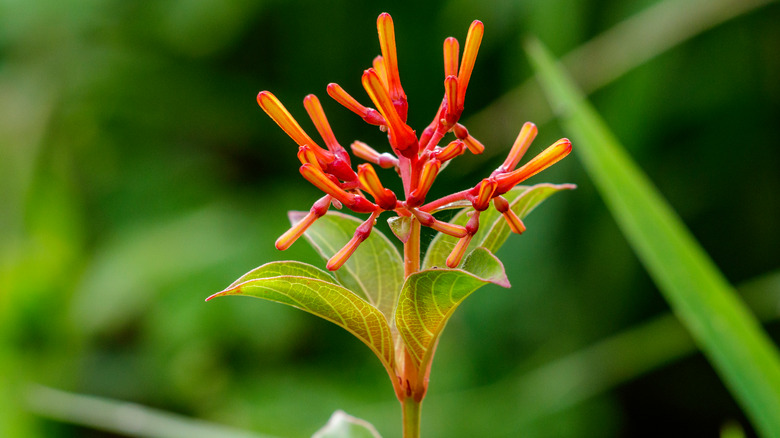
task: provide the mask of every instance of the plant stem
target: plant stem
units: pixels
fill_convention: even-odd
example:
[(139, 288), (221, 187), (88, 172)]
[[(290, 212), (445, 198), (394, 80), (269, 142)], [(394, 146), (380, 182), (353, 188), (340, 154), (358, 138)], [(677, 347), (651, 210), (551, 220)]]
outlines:
[(420, 223), (416, 218), (412, 217), (411, 230), (410, 235), (407, 241), (404, 245), (404, 274), (405, 278), (416, 272), (418, 272), (420, 268), (420, 233), (421, 227)]
[(420, 427), (421, 401), (414, 400), (414, 397), (407, 397), (401, 402), (403, 414), (403, 438), (420, 438)]

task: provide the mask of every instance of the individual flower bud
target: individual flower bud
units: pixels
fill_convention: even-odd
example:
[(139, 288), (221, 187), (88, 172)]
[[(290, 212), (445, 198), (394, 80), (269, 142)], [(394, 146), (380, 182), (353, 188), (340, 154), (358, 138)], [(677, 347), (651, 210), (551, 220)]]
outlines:
[(521, 234), (527, 229), (522, 221), (511, 208), (507, 200), (500, 196), (498, 196), (492, 199), (496, 210), (500, 212), (506, 221), (511, 231), (516, 234)]
[(327, 211), (331, 201), (331, 196), (327, 195), (314, 203), (308, 214), (300, 221), (294, 225), (275, 241), (275, 247), (280, 250), (286, 250), (319, 218), (324, 215)]

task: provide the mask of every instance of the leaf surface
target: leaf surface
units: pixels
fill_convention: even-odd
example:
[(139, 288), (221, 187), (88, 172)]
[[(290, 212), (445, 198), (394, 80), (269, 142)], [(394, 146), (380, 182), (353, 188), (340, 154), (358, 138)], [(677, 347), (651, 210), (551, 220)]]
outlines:
[(757, 320), (671, 207), (652, 183), (630, 157), (606, 124), (541, 44), (534, 40), (527, 47), (543, 88), (573, 139), (575, 155), (579, 158), (627, 239), (679, 319), (683, 323), (763, 437), (780, 437), (780, 354)]
[(464, 263), (462, 269), (431, 269), (418, 272), (409, 276), (402, 289), (395, 317), (396, 326), (399, 331), (416, 366), (423, 370), (427, 368), (437, 341), (447, 322), (460, 303), (473, 292), (485, 284), (492, 283), (505, 287), (509, 287), (503, 265), (491, 252), (483, 248), (476, 248)]
[[(522, 219), (547, 198), (558, 192), (575, 188), (573, 184), (565, 184), (557, 185), (544, 183), (531, 186), (517, 186), (502, 196), (510, 203), (511, 209)], [(511, 233), (502, 215), (496, 209), (491, 207), (480, 214), (480, 225), (470, 244), (466, 254), (478, 247), (483, 247), (495, 253), (503, 244)], [(433, 239), (426, 252), (423, 262), (424, 269), (445, 266), (446, 259), (453, 249), (459, 239), (439, 232)], [(468, 206), (456, 214), (450, 222), (454, 224), (465, 225), (470, 217), (466, 215), (474, 209)]]
[(250, 296), (288, 305), (305, 311), (337, 324), (351, 333), (367, 345), (380, 359), (388, 371), (392, 370), (394, 349), (389, 325), (379, 310), (351, 291), (334, 282), (330, 275), (313, 266), (304, 263), (303, 262), (273, 262), (259, 267), (244, 275), (226, 289), (211, 296), (207, 300), (220, 296), (235, 295)]
[[(358, 248), (341, 269), (335, 271), (336, 278), (347, 288), (364, 297), (384, 314), (388, 322), (391, 320), (397, 297), (403, 283), (403, 261), (398, 251), (391, 241), (377, 229), (373, 229), (370, 235)], [(304, 236), (321, 256), (327, 261), (351, 239), (356, 229), (362, 222), (355, 217), (336, 212), (329, 212), (309, 227)], [(289, 213), (290, 220), (294, 225), (307, 213), (294, 211)]]

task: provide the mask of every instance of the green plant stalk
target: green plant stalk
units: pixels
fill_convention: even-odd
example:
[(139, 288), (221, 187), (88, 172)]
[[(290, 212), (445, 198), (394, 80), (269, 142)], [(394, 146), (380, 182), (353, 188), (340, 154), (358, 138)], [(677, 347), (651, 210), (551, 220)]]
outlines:
[(420, 423), (422, 400), (418, 401), (413, 397), (408, 397), (401, 402), (403, 415), (403, 438), (420, 438)]
[(760, 324), (672, 209), (646, 176), (631, 159), (583, 95), (557, 66), (552, 55), (535, 39), (526, 46), (541, 84), (565, 125), (580, 146), (577, 153), (622, 231), (679, 319), (685, 326), (762, 436), (780, 438), (780, 355)]

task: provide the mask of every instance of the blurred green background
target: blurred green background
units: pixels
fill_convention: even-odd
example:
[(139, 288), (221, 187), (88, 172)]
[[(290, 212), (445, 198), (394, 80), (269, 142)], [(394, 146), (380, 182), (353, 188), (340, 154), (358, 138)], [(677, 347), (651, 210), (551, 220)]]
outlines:
[[(306, 210), (319, 195), (297, 172), (296, 146), (255, 104), (259, 90), (272, 90), (312, 135), (301, 101), (307, 93), (317, 93), (342, 145), (357, 138), (383, 149), (383, 135), (325, 96), (325, 85), (336, 81), (366, 104), (359, 76), (379, 51), (374, 20), (380, 12), (389, 11), (395, 20), (401, 77), (410, 102), (410, 124), (419, 130), (430, 121), (442, 96), (441, 41), (453, 35), (463, 43), (470, 21), (483, 20), (486, 32), (469, 88), (463, 122), (488, 147), (484, 156), (461, 158), (436, 183), (441, 193), (472, 186), (500, 163), (524, 120), (538, 121), (540, 133), (530, 152), (538, 152), (562, 135), (534, 83), (522, 46), (525, 36), (536, 35), (559, 56), (575, 51), (567, 63), (609, 125), (664, 194), (730, 281), (742, 290), (774, 340), (780, 339), (780, 141), (780, 7), (779, 2), (726, 0), (606, 1), (570, 0), (396, 2), (200, 0), (0, 0), (0, 436), (121, 436), (134, 428), (106, 418), (112, 399), (179, 414), (161, 428), (198, 427), (236, 437), (239, 430), (280, 437), (310, 437), (337, 408), (373, 422), (385, 437), (400, 436), (400, 410), (384, 371), (368, 349), (338, 327), (293, 309), (247, 298), (202, 301), (250, 269), (271, 260), (296, 259), (324, 266), (303, 240), (282, 254), (272, 244), (288, 226), (286, 210)], [(424, 437), (714, 436), (727, 424), (739, 424), (750, 437), (753, 430), (722, 383), (669, 314), (669, 308), (627, 244), (577, 160), (569, 158), (530, 182), (573, 182), (580, 188), (551, 198), (527, 219), (528, 233), (511, 239), (500, 253), (514, 288), (486, 287), (467, 300), (447, 328), (439, 346), (423, 416)]]

